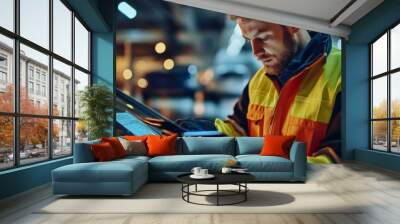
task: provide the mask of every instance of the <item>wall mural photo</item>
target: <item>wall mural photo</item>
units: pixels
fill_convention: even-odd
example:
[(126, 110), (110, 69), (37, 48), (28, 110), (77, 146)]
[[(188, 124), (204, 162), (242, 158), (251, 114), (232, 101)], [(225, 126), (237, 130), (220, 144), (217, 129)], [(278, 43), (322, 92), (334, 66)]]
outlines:
[(117, 84), (119, 98), (117, 116), (119, 133), (141, 134), (177, 132), (181, 135), (197, 133), (208, 136), (254, 136), (277, 135), (293, 136), (307, 144), (308, 161), (314, 163), (325, 163), (340, 162), (341, 62), (341, 41), (338, 37), (293, 27), (200, 9), (159, 0), (139, 0), (131, 4), (135, 11), (133, 18), (128, 18), (122, 10), (118, 17), (117, 48)]

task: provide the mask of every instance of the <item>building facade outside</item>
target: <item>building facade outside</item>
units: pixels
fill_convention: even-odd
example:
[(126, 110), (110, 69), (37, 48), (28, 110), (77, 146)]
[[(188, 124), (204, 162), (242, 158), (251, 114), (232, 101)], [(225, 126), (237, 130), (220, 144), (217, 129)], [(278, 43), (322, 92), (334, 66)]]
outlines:
[[(59, 117), (72, 117), (72, 72), (71, 68), (67, 71), (58, 70), (54, 63), (53, 76), (53, 89), (51, 94), (49, 94), (49, 67), (46, 65), (32, 58), (26, 56), (25, 52), (21, 50), (20, 57), (20, 111), (24, 114), (33, 114), (48, 115), (49, 103), (49, 97), (53, 96), (53, 115)], [(14, 63), (13, 48), (1, 42), (0, 43), (0, 97), (13, 96), (14, 84), (14, 78), (13, 67)], [(53, 119), (53, 157), (57, 157), (71, 154), (72, 132), (72, 120), (62, 119)], [(48, 158), (48, 141), (47, 134), (43, 135), (44, 142), (37, 144), (30, 143), (26, 144), (21, 140), (20, 149), (20, 157), (22, 163), (32, 163), (36, 160), (40, 161), (44, 157)], [(4, 168), (1, 165), (9, 166), (13, 161), (13, 147), (7, 147), (6, 144), (0, 144), (0, 153), (4, 154), (0, 157), (0, 169)], [(48, 126), (48, 119), (26, 118), (21, 118), (21, 139), (23, 138), (24, 133), (24, 120), (32, 119), (34, 124), (37, 121), (44, 122), (47, 130)], [(9, 100), (1, 102), (3, 108), (7, 107), (12, 108), (14, 104), (13, 100)], [(76, 97), (75, 105), (79, 105), (79, 97)], [(79, 108), (76, 111), (76, 117), (79, 117)], [(5, 102), (12, 102), (11, 105), (5, 105)], [(75, 80), (75, 85), (79, 85), (79, 81)], [(29, 137), (29, 132), (25, 134)], [(1, 112), (5, 109), (0, 109)], [(12, 127), (9, 131), (12, 132)], [(5, 136), (0, 136), (1, 139)]]

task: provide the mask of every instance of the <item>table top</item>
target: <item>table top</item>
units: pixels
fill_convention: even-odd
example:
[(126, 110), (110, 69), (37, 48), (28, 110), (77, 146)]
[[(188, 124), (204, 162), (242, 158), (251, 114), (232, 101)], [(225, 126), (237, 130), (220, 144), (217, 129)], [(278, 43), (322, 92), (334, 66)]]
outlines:
[(194, 179), (189, 176), (193, 173), (188, 173), (186, 174), (178, 175), (177, 180), (183, 183), (190, 184), (227, 184), (246, 183), (251, 182), (255, 180), (254, 176), (248, 173), (229, 173), (225, 174), (221, 173), (211, 173), (216, 177), (209, 179)]

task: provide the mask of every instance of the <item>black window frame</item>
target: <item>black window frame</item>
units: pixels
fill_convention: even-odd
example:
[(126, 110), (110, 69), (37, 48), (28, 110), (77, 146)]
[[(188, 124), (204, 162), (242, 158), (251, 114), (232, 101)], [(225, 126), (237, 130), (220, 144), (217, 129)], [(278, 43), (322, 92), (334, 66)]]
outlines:
[[(369, 149), (375, 151), (384, 152), (394, 154), (400, 154), (400, 152), (392, 152), (392, 139), (391, 133), (392, 129), (391, 124), (392, 121), (400, 121), (400, 117), (392, 117), (391, 104), (391, 77), (400, 71), (400, 67), (391, 69), (391, 33), (392, 29), (400, 25), (400, 21), (397, 21), (388, 28), (374, 39), (368, 44), (369, 50), (369, 113), (369, 132), (370, 130), (369, 139)], [(377, 79), (382, 77), (386, 77), (387, 95), (387, 103), (386, 108), (387, 112), (386, 114), (386, 118), (373, 118), (373, 81)], [(387, 36), (387, 53), (386, 51), (387, 59), (387, 68), (385, 72), (379, 74), (373, 75), (373, 44), (378, 40), (386, 34)], [(386, 142), (387, 150), (385, 151), (374, 148), (373, 123), (377, 121), (387, 121), (386, 128), (387, 135)]]
[[(49, 42), (48, 49), (39, 45), (20, 35), (20, 0), (13, 0), (14, 18), (14, 26), (12, 31), (0, 26), (0, 35), (7, 37), (13, 40), (13, 63), (12, 67), (14, 82), (14, 87), (13, 112), (4, 112), (0, 111), (0, 116), (11, 117), (13, 121), (13, 166), (0, 168), (0, 172), (17, 168), (73, 156), (75, 139), (75, 123), (80, 119), (75, 114), (75, 69), (76, 69), (88, 75), (89, 79), (88, 85), (91, 86), (93, 78), (92, 77), (91, 64), (92, 66), (91, 56), (92, 42), (91, 44), (92, 31), (84, 21), (65, 0), (58, 0), (67, 8), (71, 11), (71, 54), (71, 59), (67, 59), (53, 51), (53, 0), (48, 0), (49, 4)], [(47, 89), (48, 93), (48, 113), (44, 115), (21, 113), (20, 110), (20, 43), (48, 56), (49, 60), (48, 65), (48, 84)], [(48, 144), (48, 158), (35, 162), (25, 164), (21, 164), (20, 159), (20, 119), (25, 117), (28, 118), (42, 118), (47, 119), (48, 127), (48, 134), (47, 138)], [(71, 116), (59, 116), (53, 115), (53, 58), (71, 67), (71, 87), (72, 97), (71, 102)], [(72, 126), (71, 141), (71, 154), (54, 157), (53, 137), (53, 122), (58, 120), (65, 121), (70, 121)], [(75, 17), (83, 25), (88, 32), (88, 58), (89, 66), (87, 70), (75, 63)], [(29, 80), (29, 74), (25, 74)]]

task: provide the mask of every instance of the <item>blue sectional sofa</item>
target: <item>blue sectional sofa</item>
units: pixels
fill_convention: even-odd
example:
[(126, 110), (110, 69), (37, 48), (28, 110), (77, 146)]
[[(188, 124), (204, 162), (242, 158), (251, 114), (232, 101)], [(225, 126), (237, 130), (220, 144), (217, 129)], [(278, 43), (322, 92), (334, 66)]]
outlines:
[(66, 166), (60, 167), (52, 171), (53, 194), (84, 195), (130, 195), (134, 193), (148, 181), (158, 182), (163, 181), (175, 181), (178, 175), (189, 172), (194, 167), (199, 166), (208, 169), (212, 172), (217, 172), (226, 165), (228, 160), (236, 160), (241, 167), (246, 169), (256, 177), (256, 181), (263, 182), (304, 182), (306, 178), (306, 148), (304, 143), (294, 141), (290, 153), (290, 159), (272, 156), (262, 156), (258, 155), (263, 145), (263, 137), (184, 137), (178, 138), (176, 146), (177, 155), (152, 157), (140, 156), (129, 156), (121, 159), (105, 162), (96, 162), (90, 148), (90, 144), (99, 143), (95, 141), (75, 144), (74, 163)]

